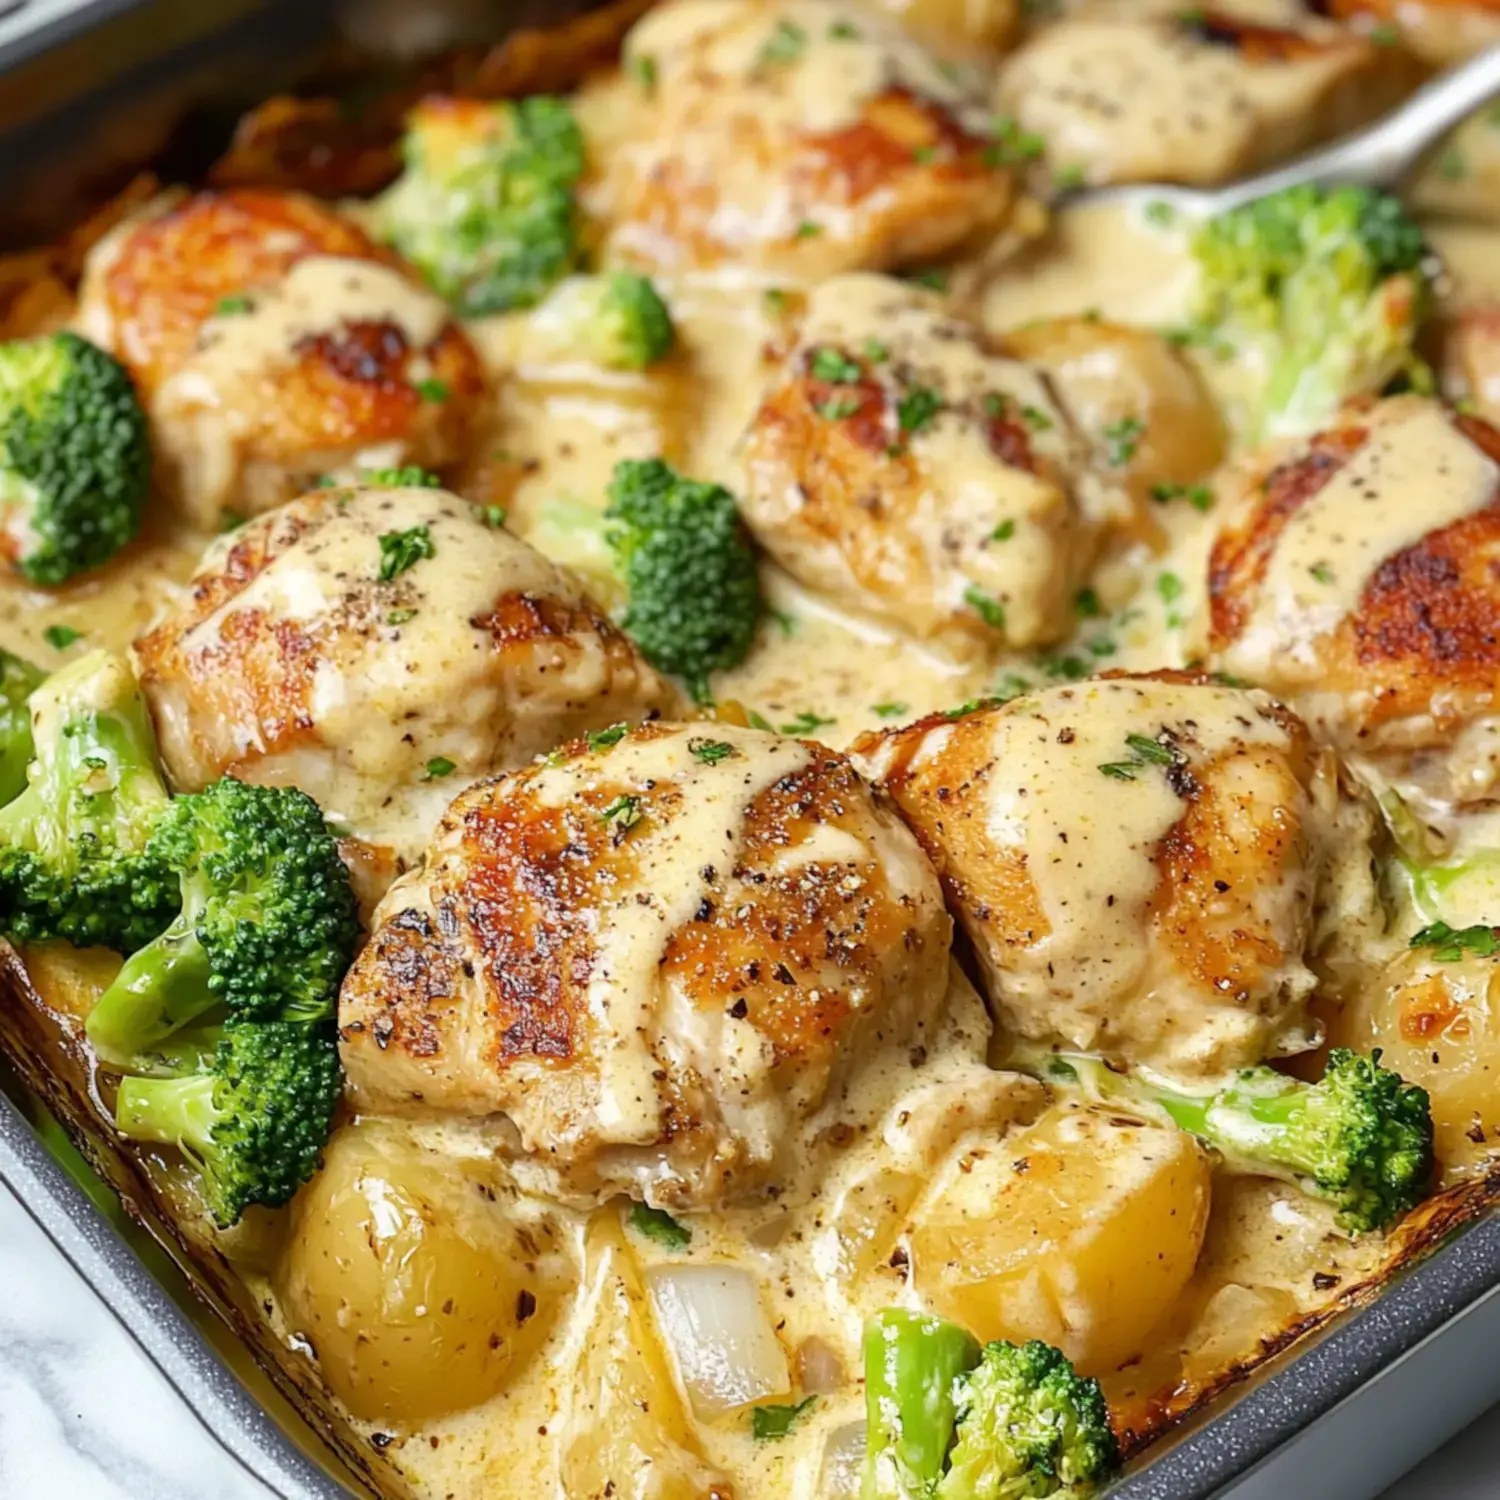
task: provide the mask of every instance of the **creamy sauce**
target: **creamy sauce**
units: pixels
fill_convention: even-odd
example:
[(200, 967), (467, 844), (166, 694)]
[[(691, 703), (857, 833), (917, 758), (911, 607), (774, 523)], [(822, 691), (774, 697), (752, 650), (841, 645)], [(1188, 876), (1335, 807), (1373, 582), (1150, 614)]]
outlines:
[(1309, 664), (1320, 643), (1357, 605), (1373, 573), (1386, 560), (1416, 543), (1424, 536), (1492, 503), (1500, 468), (1461, 433), (1441, 411), (1424, 404), (1375, 426), (1364, 446), (1287, 522), (1269, 559), (1257, 607), (1245, 631), (1225, 656), (1229, 668), (1261, 679), (1286, 677), (1288, 661)]

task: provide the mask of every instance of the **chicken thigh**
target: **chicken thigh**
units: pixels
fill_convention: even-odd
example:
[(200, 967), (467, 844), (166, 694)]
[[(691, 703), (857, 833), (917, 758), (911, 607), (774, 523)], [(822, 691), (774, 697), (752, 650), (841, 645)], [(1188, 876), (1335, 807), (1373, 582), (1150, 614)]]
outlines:
[(943, 1012), (951, 929), (935, 874), (912, 835), (839, 755), (816, 744), (718, 723), (649, 726), (574, 743), (534, 767), (474, 786), (451, 805), (420, 869), (395, 884), (379, 908), (371, 940), (345, 981), (340, 1004), (342, 1051), (350, 1095), (358, 1111), (506, 1122), (517, 1177), (543, 1192), (585, 1202), (625, 1190), (663, 1206), (705, 1207), (778, 1184), (806, 1158), (812, 1137), (837, 1127), (855, 1074), (883, 1046), (918, 1045)]

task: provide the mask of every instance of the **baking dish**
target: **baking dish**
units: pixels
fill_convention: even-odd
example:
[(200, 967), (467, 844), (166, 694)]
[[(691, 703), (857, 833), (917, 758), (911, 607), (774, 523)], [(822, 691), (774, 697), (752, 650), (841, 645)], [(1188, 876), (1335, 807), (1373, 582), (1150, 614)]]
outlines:
[[(403, 35), (396, 11), (279, 1), (203, 7), (107, 0), (77, 7), (31, 6), (0, 19), (0, 123), (8, 141), (0, 168), (7, 190), (0, 244), (8, 248), (45, 241), (149, 163), (168, 177), (194, 177), (216, 157), (242, 108), (311, 71), (339, 65), (382, 35)], [(1126, 1496), (1270, 1495), (1274, 1488), (1335, 1496), (1370, 1495), (1500, 1395), (1500, 1371), (1484, 1371), (1500, 1317), (1500, 1224), (1477, 1217), (1493, 1190), (1481, 1184), (1438, 1205), (1409, 1248), (1414, 1264), (1367, 1305), (1341, 1315), (1244, 1383), (1237, 1383), (1139, 1461), (1115, 1491)], [(290, 1497), (371, 1492), (379, 1456), (363, 1452), (331, 1423), (302, 1422), (291, 1402), (317, 1420), (314, 1396), (282, 1369), (280, 1389), (232, 1357), (233, 1339), (213, 1338), (186, 1309), (209, 1305), (209, 1322), (246, 1329), (228, 1274), (216, 1278), (200, 1264), (170, 1292), (144, 1268), (137, 1251), (81, 1184), (89, 1171), (116, 1189), (152, 1240), (187, 1258), (144, 1183), (90, 1130), (86, 1085), (51, 1068), (43, 1022), (16, 1006), (0, 1026), (0, 1041), (16, 1064), (0, 1139), (0, 1172), (229, 1450), (274, 1490)], [(496, 18), (478, 6), (425, 12), (423, 29), (406, 40), (421, 48), (496, 32)], [(48, 1151), (58, 1124), (84, 1151), (71, 1178)], [(560, 19), (557, 7), (530, 19)]]

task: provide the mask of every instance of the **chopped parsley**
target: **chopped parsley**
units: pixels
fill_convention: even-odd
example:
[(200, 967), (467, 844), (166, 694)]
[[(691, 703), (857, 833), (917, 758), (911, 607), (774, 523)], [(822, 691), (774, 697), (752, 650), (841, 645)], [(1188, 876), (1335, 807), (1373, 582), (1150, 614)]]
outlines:
[(1102, 434), (1106, 443), (1106, 461), (1112, 467), (1123, 467), (1134, 458), (1145, 430), (1144, 424), (1136, 417), (1124, 417), (1106, 426)]
[(778, 22), (771, 35), (761, 49), (758, 56), (758, 66), (782, 66), (794, 61), (803, 53), (808, 40), (806, 32), (799, 26), (789, 20), (783, 19)]
[(876, 704), (872, 706), (872, 710), (880, 719), (888, 719), (899, 718), (909, 712), (909, 704), (897, 701), (889, 701)]
[(1326, 563), (1317, 563), (1309, 567), (1308, 571), (1312, 578), (1322, 584), (1327, 585), (1333, 583), (1334, 575), (1332, 570)]
[(1128, 781), (1134, 781), (1138, 764), (1134, 762), (1101, 763), (1098, 768), (1103, 774), (1114, 779)]
[(43, 632), (43, 640), (56, 650), (61, 651), (82, 638), (82, 633), (69, 625), (59, 623), (47, 627)]
[(986, 146), (982, 154), (984, 165), (991, 167), (1019, 164), (1036, 160), (1044, 154), (1046, 146), (1045, 138), (1034, 132), (1023, 130), (1015, 119), (1008, 117), (998, 117), (990, 123), (989, 128), (992, 144)]
[(242, 294), (234, 294), (221, 297), (215, 305), (214, 312), (216, 316), (234, 316), (246, 314), (253, 310), (253, 302), (249, 296)]
[(1167, 226), (1175, 223), (1177, 211), (1174, 206), (1166, 200), (1151, 200), (1145, 205), (1144, 214), (1148, 221), (1159, 226)]
[(1052, 177), (1054, 187), (1061, 192), (1074, 191), (1085, 186), (1087, 179), (1087, 170), (1083, 164), (1074, 163), (1059, 166), (1053, 170)]
[(751, 709), (746, 711), (746, 717), (751, 727), (764, 732), (775, 733), (774, 727), (765, 717), (757, 711)]
[(651, 1240), (670, 1250), (683, 1250), (690, 1244), (692, 1236), (690, 1229), (664, 1210), (651, 1207), (644, 1204), (634, 1204), (629, 1215), (629, 1226), (644, 1238)]
[(446, 383), (438, 379), (429, 377), (416, 382), (414, 388), (418, 395), (422, 400), (434, 403), (441, 403), (447, 401), (449, 394), (449, 389)]
[(822, 226), (813, 220), (803, 220), (798, 225), (795, 231), (794, 237), (799, 240), (819, 236), (822, 232)]
[(919, 164), (929, 164), (937, 160), (939, 154), (937, 146), (923, 145), (912, 148), (912, 160)]
[(1016, 523), (1013, 518), (1009, 518), (997, 524), (990, 536), (990, 540), (998, 542), (1007, 541), (1014, 536), (1016, 529)]
[(827, 33), (830, 39), (839, 40), (858, 40), (862, 34), (857, 27), (845, 20), (839, 20), (830, 24)]
[(857, 383), (862, 377), (862, 370), (858, 363), (836, 348), (827, 345), (817, 348), (813, 353), (810, 364), (811, 372), (816, 379), (829, 383), (840, 384)]
[(224, 507), (220, 509), (218, 531), (220, 535), (237, 529), (244, 524), (248, 518), (240, 512), (228, 507)]
[(784, 316), (787, 311), (789, 303), (788, 295), (783, 289), (776, 287), (769, 287), (762, 292), (762, 302), (765, 310), (769, 315), (779, 317)]
[(587, 732), (585, 738), (588, 750), (597, 752), (611, 747), (618, 743), (628, 732), (627, 723), (619, 722), (601, 730)]
[(1398, 45), (1400, 41), (1400, 32), (1398, 27), (1390, 23), (1380, 23), (1370, 28), (1367, 34), (1371, 42), (1376, 45), (1386, 47), (1392, 47)]
[(712, 765), (736, 754), (733, 746), (727, 742), (698, 739), (692, 739), (687, 743), (691, 754), (701, 763)]
[(1154, 501), (1165, 504), (1177, 499), (1185, 499), (1196, 510), (1206, 513), (1212, 508), (1214, 501), (1213, 493), (1208, 486), (1200, 484), (1186, 484), (1170, 482), (1159, 482), (1151, 485), (1149, 492)]
[(1050, 430), (1054, 425), (1052, 418), (1043, 410), (1033, 405), (1028, 404), (1021, 407), (1021, 414), (1026, 424), (1032, 431), (1039, 432)]
[(423, 780), (428, 781), (445, 778), (453, 773), (456, 769), (456, 763), (447, 757), (437, 756), (428, 760), (424, 771)]
[(1135, 781), (1137, 772), (1151, 765), (1176, 766), (1186, 765), (1186, 755), (1173, 744), (1139, 733), (1126, 734), (1126, 744), (1131, 753), (1131, 759), (1102, 764), (1097, 768), (1105, 775), (1115, 780)]
[(1075, 597), (1075, 611), (1082, 618), (1098, 618), (1103, 612), (1097, 593), (1093, 588), (1085, 588), (1078, 591)]
[(1176, 602), (1181, 598), (1183, 591), (1183, 585), (1180, 579), (1174, 572), (1165, 571), (1158, 575), (1156, 582), (1157, 591), (1163, 602), (1169, 605)]
[(377, 578), (381, 582), (389, 582), (410, 569), (420, 560), (429, 559), (435, 556), (435, 547), (427, 525), (419, 525), (403, 531), (382, 534), (379, 538), (380, 562)]
[(956, 720), (976, 711), (998, 706), (1007, 700), (994, 696), (984, 696), (968, 700), (953, 708), (942, 711), (942, 717), (951, 720)]
[(1437, 921), (1419, 930), (1410, 940), (1410, 948), (1431, 948), (1435, 959), (1446, 962), (1457, 961), (1467, 952), (1479, 957), (1491, 957), (1500, 952), (1500, 935), (1494, 927), (1484, 924), (1477, 924), (1461, 929), (1455, 929), (1445, 922)]
[(941, 292), (947, 289), (949, 278), (949, 272), (940, 268), (931, 268), (912, 272), (907, 275), (906, 279), (914, 283), (935, 291)]
[(799, 1417), (816, 1403), (817, 1395), (809, 1395), (797, 1404), (771, 1404), (754, 1407), (751, 1414), (752, 1434), (756, 1441), (778, 1440), (786, 1437)]
[(417, 616), (418, 611), (413, 608), (402, 608), (389, 611), (385, 617), (385, 624), (392, 626), (401, 626)]
[(862, 403), (859, 397), (842, 396), (833, 398), (819, 405), (816, 409), (819, 415), (828, 421), (840, 421), (859, 413)]
[(809, 734), (818, 729), (835, 723), (836, 719), (821, 716), (810, 710), (804, 710), (791, 721), (781, 725), (780, 732), (787, 735), (798, 735)]
[(483, 525), (493, 529), (498, 529), (504, 526), (508, 517), (507, 506), (492, 503), (481, 508), (480, 515)]
[(1002, 603), (973, 584), (965, 589), (963, 597), (965, 603), (989, 626), (995, 629), (1003, 629), (1006, 622), (1006, 613)]
[(612, 826), (617, 836), (621, 835), (640, 821), (642, 815), (638, 798), (630, 795), (621, 795), (604, 808), (600, 815), (603, 821)]
[(864, 343), (863, 350), (864, 356), (872, 363), (882, 363), (890, 356), (887, 346), (876, 338), (869, 338)]
[(653, 92), (657, 81), (657, 65), (654, 57), (649, 54), (640, 54), (630, 59), (628, 66), (629, 73), (647, 93)]
[(921, 431), (929, 425), (942, 408), (942, 398), (931, 388), (918, 386), (913, 388), (900, 398), (897, 409), (898, 424), (902, 432), (909, 433)]

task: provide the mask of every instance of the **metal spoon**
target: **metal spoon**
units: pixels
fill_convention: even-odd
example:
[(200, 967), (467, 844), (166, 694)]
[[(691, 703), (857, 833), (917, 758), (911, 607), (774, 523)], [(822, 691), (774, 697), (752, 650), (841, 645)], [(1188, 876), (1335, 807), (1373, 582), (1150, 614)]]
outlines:
[(1116, 203), (1145, 202), (1164, 203), (1185, 217), (1210, 217), (1276, 191), (1298, 185), (1332, 186), (1351, 183), (1385, 188), (1396, 184), (1411, 170), (1430, 147), (1477, 108), (1500, 95), (1500, 43), (1419, 88), (1401, 107), (1366, 129), (1280, 167), (1209, 191), (1168, 184), (1123, 184), (1080, 193), (1079, 200)]

